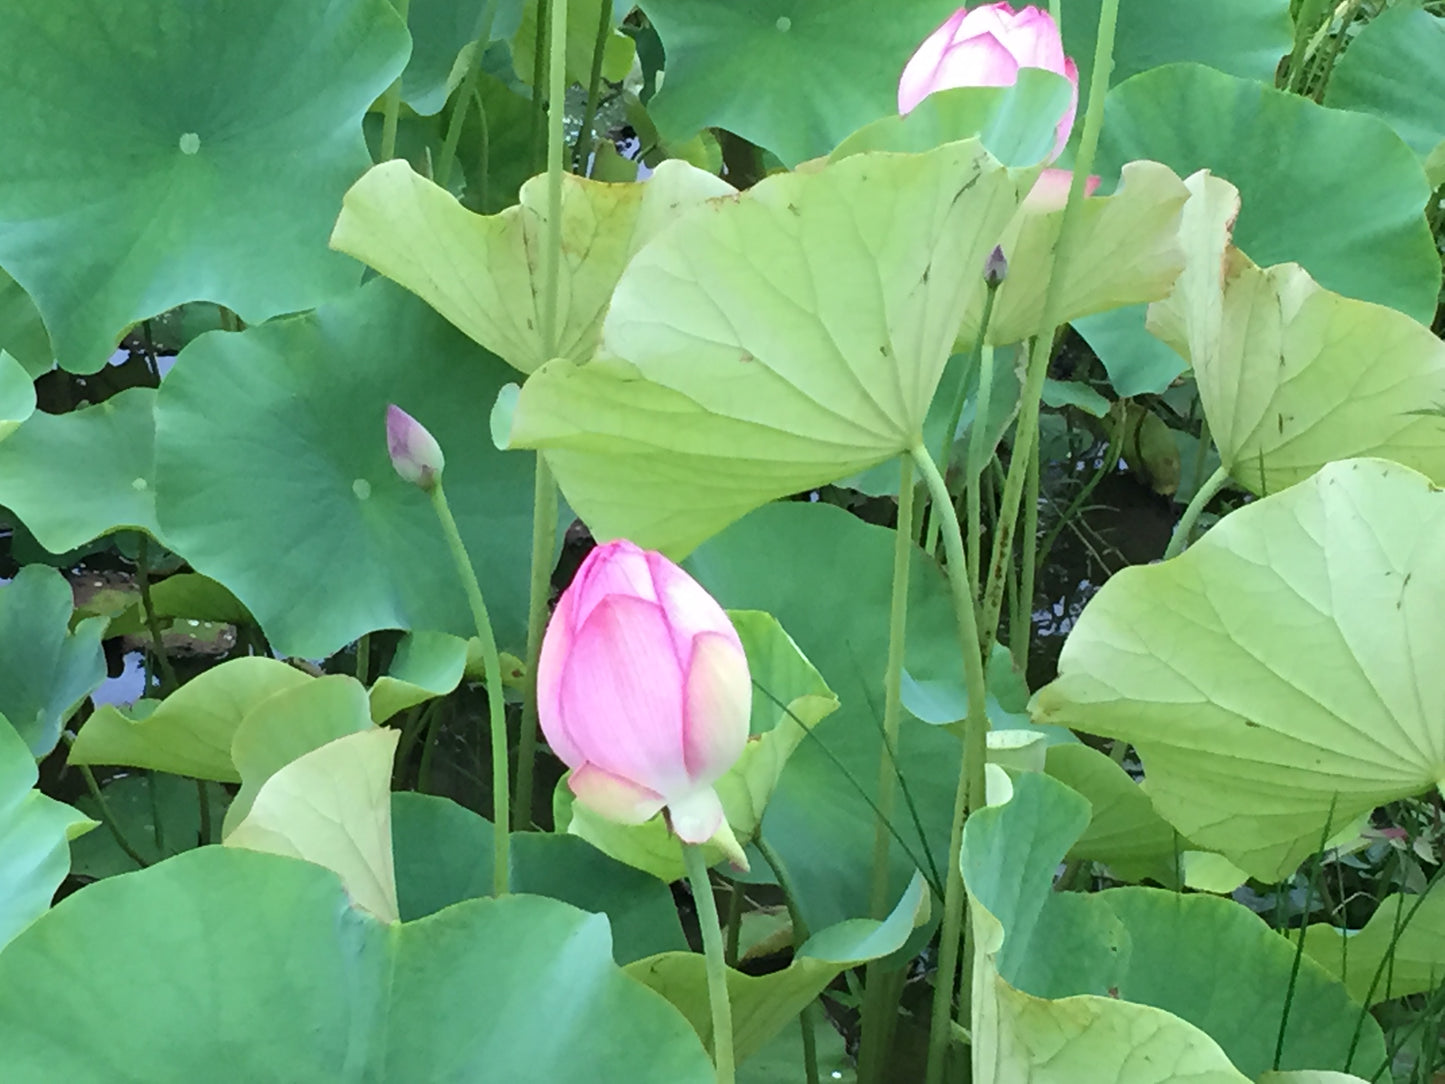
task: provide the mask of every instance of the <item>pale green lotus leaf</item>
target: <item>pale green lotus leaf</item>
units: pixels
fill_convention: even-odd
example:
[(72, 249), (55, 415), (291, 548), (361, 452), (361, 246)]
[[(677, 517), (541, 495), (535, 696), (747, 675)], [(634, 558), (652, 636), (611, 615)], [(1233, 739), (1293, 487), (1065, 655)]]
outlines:
[[(931, 911), (930, 896), (921, 874), (916, 874), (893, 911), (884, 920), (849, 919), (816, 933), (800, 948), (788, 968), (757, 977), (728, 968), (726, 978), (733, 1019), (733, 1044), (736, 1064), (742, 1064), (811, 1003), (844, 969), (886, 956), (902, 947), (915, 928), (927, 922)], [(713, 1047), (712, 1022), (703, 955), (693, 952), (667, 952), (634, 962), (625, 968), (630, 976), (660, 993), (688, 1019), (711, 1054)]]
[(390, 783), (399, 730), (376, 728), (346, 735), (310, 751), (276, 771), (260, 786), (245, 817), (225, 836), (224, 845), (297, 858), (316, 863), (337, 873), (354, 903), (387, 923), (400, 921), (392, 854)]
[(1201, 200), (1195, 214), (1186, 209), (1184, 236), (1189, 266), (1174, 296), (1151, 318), (1165, 342), (1178, 342), (1182, 332), (1213, 438), (1233, 479), (1258, 494), (1273, 493), (1310, 475), (1328, 461), (1357, 456), (1380, 456), (1416, 468), (1437, 481), (1445, 480), (1445, 417), (1432, 411), (1445, 409), (1445, 344), (1426, 327), (1393, 309), (1326, 291), (1295, 263), (1260, 269), (1238, 250), (1222, 247), (1221, 226), (1238, 212), (1237, 196), (1230, 185), (1198, 173), (1187, 182)]
[(464, 676), (468, 654), (468, 641), (438, 631), (419, 631), (406, 634), (399, 643), (387, 674), (376, 679), (369, 692), (371, 719), (379, 725), (399, 712), (433, 698), (446, 695), (456, 689)]
[(221, 833), (224, 840), (246, 817), (263, 784), (279, 770), (309, 752), (343, 736), (373, 729), (366, 687), (347, 675), (330, 675), (315, 679), (267, 698), (248, 710), (234, 731), (231, 744), (231, 758), (242, 784), (227, 812)]
[(1231, 894), (1248, 880), (1248, 874), (1222, 855), (1206, 851), (1189, 850), (1181, 852), (1181, 863), (1183, 868), (1185, 886), (1196, 891), (1225, 895)]
[[(1305, 952), (1340, 979), (1357, 1000), (1373, 1005), (1386, 1000), (1435, 990), (1445, 978), (1445, 893), (1431, 888), (1422, 900), (1418, 895), (1392, 895), (1383, 900), (1368, 921), (1359, 930), (1343, 930), (1327, 922), (1310, 924), (1305, 931)], [(1381, 967), (1393, 950), (1393, 961)]]
[(10, 941), (16, 934), (49, 908), (53, 895), (70, 870), (68, 842), (99, 824), (77, 809), (46, 796), (36, 789), (38, 774), (34, 756), (13, 727), (0, 714), (0, 948)]
[(1353, 1074), (1330, 1070), (1291, 1070), (1287, 1071), (1268, 1071), (1257, 1077), (1257, 1084), (1369, 1084), (1364, 1079)]
[(584, 362), (595, 349), (602, 320), (620, 273), (634, 253), (671, 220), (711, 198), (735, 193), (729, 184), (681, 161), (664, 162), (646, 183), (608, 184), (569, 174), (564, 176), (559, 274), (556, 349), (549, 351), (542, 336), (543, 251), (547, 217), (546, 178), (534, 177), (522, 186), (519, 205), (487, 217), (469, 211), (444, 189), (412, 171), (406, 161), (396, 160), (373, 167), (347, 193), (330, 243), (417, 294), (463, 332), (523, 373), (531, 373), (553, 356)]
[(1178, 559), (1126, 570), (1110, 580), (1085, 609), (1061, 651), (1058, 678), (1035, 695), (1033, 718), (1130, 741), (1143, 759), (1150, 795), (1158, 811), (1197, 846), (1220, 852), (1259, 880), (1277, 882), (1317, 847), (1327, 826), (1340, 827), (1375, 806), (1433, 789), (1445, 779), (1445, 724), (1435, 707), (1445, 701), (1445, 671), (1437, 662), (1445, 635), (1445, 553), (1436, 542), (1445, 528), (1445, 499), (1421, 474), (1389, 461), (1363, 459), (1331, 463), (1308, 481), (1234, 511)]
[[(1065, 321), (1120, 307), (1167, 297), (1185, 263), (1179, 236), (1181, 210), (1191, 195), (1173, 170), (1156, 162), (1140, 161), (1124, 165), (1119, 189), (1112, 195), (1085, 198), (1063, 288), (1061, 316)], [(1064, 209), (1033, 211), (1026, 202), (999, 241), (1008, 261), (1008, 274), (998, 290), (989, 323), (988, 340), (997, 344), (1015, 343), (1043, 331), (1044, 310)], [(959, 341), (973, 344), (983, 308), (981, 295), (971, 306)]]
[[(754, 686), (749, 740), (737, 762), (714, 784), (735, 837), (744, 844), (757, 834), (768, 801), (792, 752), (819, 722), (838, 708), (838, 698), (772, 615), (756, 611), (728, 611), (743, 644)], [(609, 856), (670, 882), (687, 874), (680, 843), (659, 815), (639, 826), (614, 824), (574, 801), (564, 778), (553, 795), (556, 827), (588, 840)], [(709, 862), (721, 861), (724, 856), (720, 846), (707, 844)]]
[(36, 405), (36, 397), (33, 379), (24, 366), (7, 351), (0, 349), (0, 441), (8, 436), (34, 413)]
[[(627, 11), (610, 0), (569, 0), (565, 38), (565, 69), (568, 82), (588, 87), (602, 8), (606, 5), (610, 24), (615, 28), (617, 19)], [(511, 42), (512, 63), (516, 77), (525, 85), (532, 82), (536, 44), (538, 9), (544, 6), (537, 0), (527, 0), (521, 7), (519, 24)], [(601, 76), (614, 84), (622, 82), (630, 70), (636, 49), (632, 38), (612, 28), (604, 40)]]
[(229, 783), (241, 783), (242, 777), (231, 757), (231, 747), (237, 730), (246, 714), (272, 695), (310, 684), (314, 679), (286, 663), (260, 655), (233, 659), (206, 670), (161, 701), (142, 700), (126, 710), (102, 704), (82, 726), (68, 756), (71, 764), (137, 767)]
[(1032, 181), (1033, 172), (1011, 173), (970, 140), (917, 155), (858, 154), (812, 172), (774, 174), (738, 197), (677, 221), (636, 255), (619, 281), (604, 325), (601, 358), (579, 369), (554, 361), (533, 375), (514, 403), (499, 402), (493, 431), (500, 444), (543, 449), (569, 503), (600, 538), (623, 536), (679, 557), (752, 508), (788, 493), (849, 476), (915, 445), (968, 303), (983, 290), (980, 268)]

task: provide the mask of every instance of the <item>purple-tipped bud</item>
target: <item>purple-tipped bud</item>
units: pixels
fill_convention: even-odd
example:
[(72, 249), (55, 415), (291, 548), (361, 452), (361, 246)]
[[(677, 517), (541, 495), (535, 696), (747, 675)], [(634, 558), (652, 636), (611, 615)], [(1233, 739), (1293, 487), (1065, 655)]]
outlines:
[(388, 450), (393, 466), (401, 478), (428, 492), (434, 488), (444, 468), (444, 456), (438, 443), (423, 425), (399, 407), (393, 404), (388, 406), (386, 414), (386, 430)]
[(990, 288), (997, 288), (1007, 275), (1008, 263), (1001, 246), (995, 246), (985, 261), (983, 276), (986, 285)]

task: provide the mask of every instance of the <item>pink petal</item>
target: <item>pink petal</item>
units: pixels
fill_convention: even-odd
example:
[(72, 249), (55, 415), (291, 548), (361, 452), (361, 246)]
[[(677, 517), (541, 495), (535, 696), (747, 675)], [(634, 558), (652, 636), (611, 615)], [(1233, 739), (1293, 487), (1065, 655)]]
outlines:
[(958, 28), (969, 13), (960, 8), (936, 30), (927, 37), (905, 65), (899, 84), (898, 101), (900, 114), (907, 114), (929, 93), (936, 88), (933, 84), (934, 73), (945, 51), (953, 41)]
[(664, 795), (690, 789), (683, 756), (684, 671), (676, 655), (661, 605), (638, 598), (616, 594), (599, 602), (576, 635), (563, 669), (560, 701), (567, 734), (590, 764)]
[(1017, 81), (1019, 64), (1007, 48), (992, 36), (981, 36), (957, 43), (946, 52), (935, 74), (932, 90), (970, 86), (1009, 86)]
[(716, 834), (724, 822), (724, 811), (720, 800), (715, 790), (709, 786), (692, 792), (679, 799), (668, 803), (668, 817), (674, 833), (686, 843), (699, 844), (707, 842)]
[(645, 553), (630, 541), (619, 539), (596, 546), (580, 566), (568, 591), (577, 597), (573, 619), (573, 629), (585, 624), (597, 603), (612, 595), (633, 596), (657, 602)]
[[(1041, 214), (1063, 209), (1072, 181), (1072, 170), (1045, 168), (1021, 205), (1025, 214)], [(1085, 182), (1085, 196), (1093, 195), (1100, 182), (1099, 175), (1090, 175)]]
[(664, 798), (649, 789), (607, 772), (589, 762), (573, 770), (568, 777), (568, 785), (578, 800), (591, 811), (612, 822), (629, 825), (643, 824), (657, 814), (664, 806)]
[(1018, 17), (1008, 3), (997, 3), (971, 8), (953, 34), (953, 44), (975, 37), (984, 36), (994, 36), (1002, 40), (1010, 33)]
[(1020, 66), (1039, 67), (1063, 75), (1065, 56), (1058, 28), (1049, 14), (1034, 7), (1027, 7), (1015, 17), (1010, 33), (1001, 39), (1014, 55)]
[(563, 593), (556, 606), (544, 634), (536, 673), (538, 722), (550, 748), (568, 767), (577, 768), (584, 762), (585, 756), (580, 748), (569, 736), (562, 707), (562, 681), (565, 668), (575, 638), (573, 632), (573, 612), (576, 595), (569, 590)]
[(745, 655), (735, 641), (716, 633), (702, 633), (695, 639), (685, 695), (683, 745), (683, 757), (689, 778), (696, 783), (711, 783), (731, 768), (741, 754), (749, 736), (752, 687)]
[(720, 634), (727, 638), (741, 650), (741, 643), (730, 621), (718, 602), (684, 570), (659, 553), (649, 551), (647, 558), (655, 596), (664, 609), (679, 658), (685, 665), (693, 650), (693, 640), (699, 633), (708, 632)]
[(1067, 58), (1065, 64), (1064, 75), (1070, 80), (1072, 87), (1070, 103), (1065, 113), (1056, 127), (1057, 136), (1054, 150), (1050, 161), (1056, 160), (1068, 141), (1075, 120), (1078, 103), (1078, 69), (1072, 58)]

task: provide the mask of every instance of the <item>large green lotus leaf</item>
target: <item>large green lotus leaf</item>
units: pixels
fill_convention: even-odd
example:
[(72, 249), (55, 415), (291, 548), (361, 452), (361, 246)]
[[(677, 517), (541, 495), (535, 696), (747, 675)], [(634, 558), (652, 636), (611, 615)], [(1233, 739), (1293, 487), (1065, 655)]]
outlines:
[(1070, 103), (1071, 85), (1061, 75), (1039, 68), (1023, 68), (1014, 84), (1006, 87), (956, 87), (929, 94), (907, 115), (892, 114), (866, 125), (841, 142), (828, 157), (831, 162), (865, 151), (924, 152), (946, 143), (976, 137), (1002, 164), (1023, 168), (1041, 163), (1051, 154), (1056, 141), (1057, 125)]
[(925, 418), (968, 303), (983, 290), (982, 262), (1028, 188), (1033, 175), (1008, 172), (972, 141), (918, 155), (856, 154), (815, 172), (774, 174), (739, 197), (677, 221), (638, 253), (619, 281), (603, 328), (602, 359), (580, 367), (551, 361), (528, 380), (514, 404), (501, 403), (493, 421), (504, 444), (543, 449), (572, 508), (602, 537), (624, 536), (679, 556), (767, 500), (852, 475), (918, 443)]
[(870, 0), (744, 0), (723, 4), (705, 0), (645, 0), (640, 4), (660, 36), (667, 55), (667, 78), (648, 108), (665, 140), (684, 140), (703, 127), (721, 127), (775, 152), (788, 166), (828, 153), (850, 133), (875, 119), (897, 113), (897, 81), (910, 55), (949, 13), (928, 0), (901, 0), (890, 7), (884, 19)]
[(2, 441), (33, 415), (36, 407), (36, 395), (32, 376), (21, 363), (7, 351), (0, 347), (0, 441)]
[(45, 321), (62, 367), (85, 373), (98, 370), (130, 324), (194, 299), (223, 303), (249, 323), (314, 305), (356, 285), (356, 265), (328, 251), (324, 243), (339, 197), (368, 164), (360, 123), (369, 105), (403, 69), (407, 50), (406, 32), (387, 0), (269, 0), (240, 7), (218, 0), (177, 6), (169, 0), (141, 0), (97, 12), (82, 0), (6, 6), (0, 20), (7, 78), (0, 92), (0, 111), (8, 118), (0, 143), (6, 175), (0, 189), (0, 263), (30, 293)]
[(295, 667), (263, 655), (232, 659), (207, 669), (161, 701), (143, 700), (126, 710), (102, 704), (82, 726), (67, 756), (71, 764), (132, 766), (229, 783), (241, 783), (241, 776), (231, 757), (232, 739), (246, 714), (272, 695), (310, 684), (313, 679)]
[(392, 854), (390, 783), (399, 730), (375, 728), (349, 734), (310, 751), (273, 773), (259, 788), (245, 817), (226, 834), (224, 845), (303, 859), (333, 870), (340, 878), (354, 904), (385, 921), (400, 921)]
[[(687, 945), (669, 887), (656, 878), (613, 860), (579, 837), (538, 832), (515, 832), (511, 838), (511, 891), (548, 896), (588, 911), (607, 914), (612, 930), (614, 956), (620, 966), (662, 952), (686, 949)], [(410, 922), (467, 899), (488, 896), (492, 893), (492, 825), (486, 819), (446, 798), (410, 792), (392, 794), (393, 853), (401, 917)]]
[[(1120, 0), (1109, 80), (1111, 87), (1149, 69), (1176, 62), (1193, 61), (1233, 75), (1272, 86), (1281, 56), (1289, 52), (1293, 39), (1289, 0), (1218, 0), (1208, 5), (1181, 5), (1168, 0)], [(1063, 7), (1063, 39), (1066, 53), (1075, 59), (1079, 69), (1080, 96), (1079, 119), (1086, 108), (1102, 0), (1069, 0)]]
[[(730, 968), (726, 971), (727, 987), (733, 1018), (733, 1042), (735, 1061), (740, 1065), (795, 1019), (844, 969), (889, 955), (903, 946), (915, 928), (927, 921), (930, 909), (929, 893), (921, 876), (916, 874), (894, 910), (883, 920), (855, 919), (839, 923), (812, 936), (800, 949), (788, 967), (762, 976), (751, 976)], [(627, 974), (662, 994), (688, 1019), (710, 1053), (713, 1049), (712, 1024), (704, 958), (697, 953), (673, 952), (638, 961), (626, 967)]]
[(0, 664), (0, 715), (9, 720), (36, 758), (45, 756), (57, 745), (62, 727), (88, 695), (105, 681), (106, 667), (100, 641), (105, 629), (105, 618), (90, 618), (80, 621), (73, 630), (69, 627), (73, 606), (72, 588), (52, 567), (31, 564), (21, 569), (11, 582), (0, 586)]
[[(1296, 261), (1329, 290), (1394, 307), (1427, 324), (1433, 318), (1441, 282), (1440, 263), (1423, 212), (1430, 189), (1416, 156), (1384, 122), (1373, 117), (1322, 107), (1304, 98), (1194, 64), (1174, 64), (1135, 76), (1109, 93), (1100, 145), (1100, 172), (1110, 176), (1128, 162), (1143, 158), (1165, 163), (1183, 177), (1205, 168), (1239, 188), (1242, 202), (1234, 235), (1235, 244), (1262, 266)], [(1353, 169), (1354, 161), (1370, 161), (1370, 170)]]
[(252, 705), (235, 728), (231, 744), (231, 759), (242, 783), (230, 806), (221, 832), (227, 838), (248, 815), (261, 788), (274, 774), (301, 757), (341, 737), (373, 730), (366, 688), (348, 675), (327, 675), (278, 692)]
[(411, 53), (402, 76), (401, 98), (418, 114), (429, 116), (441, 110), (451, 92), (464, 76), (467, 63), (480, 61), (468, 47), (487, 29), (491, 40), (513, 33), (520, 16), (521, 0), (409, 0), (406, 18), (412, 44)]
[[(777, 618), (837, 696), (841, 707), (795, 749), (767, 806), (761, 831), (789, 875), (804, 922), (814, 931), (869, 912), (879, 770), (894, 532), (867, 524), (834, 505), (790, 501), (762, 507), (696, 551), (685, 566), (724, 606), (763, 610)], [(916, 869), (923, 869), (936, 891), (941, 887), (959, 762), (960, 742), (946, 730), (905, 721), (898, 739), (896, 763), (902, 780), (891, 823), (897, 835), (890, 849), (889, 892), (901, 895)], [(954, 680), (962, 667), (957, 628), (945, 580), (934, 561), (915, 549), (911, 565), (905, 666), (919, 681)]]
[(399, 643), (387, 674), (377, 678), (370, 691), (371, 718), (379, 725), (400, 711), (454, 691), (464, 676), (468, 649), (467, 641), (445, 633), (422, 631), (408, 634)]
[(0, 503), (12, 509), (46, 550), (63, 554), (115, 529), (136, 528), (161, 538), (155, 510), (154, 389), (130, 388), (96, 405), (64, 414), (36, 413), (0, 446)]
[(1167, 887), (1178, 887), (1181, 879), (1177, 863), (1179, 851), (1188, 845), (1178, 839), (1175, 829), (1157, 812), (1146, 790), (1138, 784), (1110, 757), (1081, 743), (1052, 746), (1046, 753), (1046, 772), (1084, 797), (1093, 808), (1089, 825), (1068, 852), (1068, 859), (1104, 862), (1121, 879), (1136, 881), (1152, 879)]
[(0, 268), (0, 348), (16, 358), (33, 379), (54, 367), (54, 354), (48, 334), (32, 299), (12, 277)]
[[(1445, 20), (1418, 8), (1392, 7), (1369, 20), (1354, 37), (1331, 72), (1325, 95), (1326, 105), (1374, 114), (1384, 120), (1424, 160), (1445, 140), (1445, 67), (1439, 60), (1445, 53)], [(1431, 184), (1445, 183), (1444, 175), (1431, 177)]]
[(470, 212), (446, 191), (398, 160), (376, 166), (348, 191), (330, 243), (416, 293), (465, 333), (525, 374), (554, 356), (584, 362), (595, 349), (604, 314), (623, 268), (638, 249), (678, 214), (735, 190), (714, 176), (680, 161), (664, 163), (646, 183), (610, 184), (569, 174), (564, 177), (556, 348), (550, 351), (542, 336), (542, 304), (547, 197), (545, 176), (533, 178), (522, 186), (521, 203), (489, 217)]
[[(112, 777), (101, 786), (108, 816), (120, 828), (131, 848), (142, 858), (140, 863), (120, 847), (113, 833), (105, 827), (82, 837), (71, 844), (71, 872), (92, 880), (134, 871), (219, 838), (219, 832), (230, 798), (224, 787), (209, 785), (205, 788), (209, 811), (209, 832), (203, 838), (197, 781), (162, 772), (142, 772)], [(98, 820), (103, 820), (100, 808), (91, 795), (83, 794), (74, 802), (79, 809)]]
[(481, 417), (510, 370), (464, 338), (415, 297), (386, 281), (373, 281), (348, 300), (306, 315), (231, 334), (207, 334), (187, 347), (164, 383), (156, 404), (158, 512), (167, 538), (197, 569), (226, 585), (260, 621), (273, 647), (285, 654), (323, 658), (373, 628), (428, 628), (468, 637), (476, 630), (428, 495), (400, 479), (388, 460), (384, 431), (385, 407), (395, 401), (429, 428), (447, 451), (446, 492), (484, 589), (498, 641), (518, 651), (525, 632), (526, 577), (519, 575), (529, 556), (533, 466), (523, 457), (500, 455), (487, 438)]
[(1196, 844), (1221, 852), (1261, 881), (1276, 882), (1316, 848), (1327, 822), (1339, 827), (1373, 807), (1435, 787), (1444, 779), (1445, 735), (1433, 706), (1445, 698), (1445, 674), (1433, 661), (1445, 632), (1445, 559), (1433, 541), (1445, 522), (1445, 503), (1424, 476), (1380, 459), (1331, 463), (1310, 480), (1233, 512), (1183, 555), (1169, 562), (1124, 570), (1088, 604), (1061, 651), (1058, 679), (1035, 695), (1033, 717), (1132, 742), (1144, 761), (1150, 794), (1159, 812)]
[[(565, 36), (565, 65), (567, 81), (587, 87), (590, 83), (592, 63), (603, 5), (607, 5), (609, 21), (613, 29), (604, 42), (601, 76), (613, 83), (621, 83), (629, 73), (636, 51), (632, 37), (616, 31), (617, 22), (631, 10), (631, 5), (611, 0), (569, 0)], [(517, 28), (510, 42), (515, 75), (522, 83), (530, 85), (533, 75), (539, 0), (522, 0)]]
[(1340, 929), (1327, 922), (1310, 924), (1305, 931), (1305, 952), (1346, 985), (1353, 997), (1372, 1006), (1383, 1001), (1436, 990), (1445, 976), (1445, 894), (1431, 887), (1423, 901), (1419, 896), (1395, 894), (1384, 899), (1362, 928), (1355, 930)]
[[(1119, 188), (1113, 195), (1085, 198), (1063, 289), (1061, 315), (1065, 320), (1167, 297), (1185, 261), (1178, 234), (1181, 210), (1190, 194), (1184, 184), (1167, 166), (1145, 161), (1124, 164)], [(997, 293), (988, 331), (989, 340), (1001, 344), (1017, 342), (1044, 331), (1044, 296), (1050, 281), (1064, 210), (1030, 213), (1026, 204), (999, 241), (1008, 259), (1008, 274)], [(983, 297), (976, 297), (958, 339), (971, 345), (982, 317)]]
[[(838, 699), (777, 620), (765, 612), (733, 610), (728, 614), (743, 644), (754, 688), (750, 724), (750, 739), (736, 763), (714, 784), (735, 837), (745, 843), (756, 835), (771, 796), (791, 755), (819, 722), (838, 708)], [(628, 826), (614, 823), (573, 802), (565, 780), (560, 782), (554, 799), (557, 829), (582, 837), (612, 857), (669, 882), (683, 878), (687, 871), (680, 844), (660, 814), (642, 825)], [(723, 853), (720, 847), (708, 847), (709, 862), (722, 861)]]
[(1341, 296), (1323, 288), (1295, 263), (1262, 269), (1225, 244), (1224, 225), (1239, 208), (1238, 197), (1228, 183), (1201, 173), (1188, 180), (1195, 195), (1186, 209), (1183, 232), (1189, 265), (1174, 295), (1149, 317), (1165, 341), (1185, 341), (1212, 437), (1231, 476), (1257, 494), (1275, 492), (1308, 476), (1328, 461), (1355, 456), (1380, 456), (1420, 470), (1436, 480), (1445, 480), (1445, 417), (1422, 408), (1445, 407), (1445, 344), (1428, 329), (1394, 309)]
[[(623, 975), (611, 961), (606, 920), (558, 902), (529, 896), (467, 901), (421, 921), (389, 925), (352, 906), (335, 874), (309, 863), (231, 848), (206, 847), (133, 874), (107, 879), (70, 896), (0, 953), (0, 1032), (6, 1036), (6, 1075), (15, 1084), (141, 1080), (163, 1083), (279, 1080), (307, 1084), (385, 1080), (566, 1080), (582, 1065), (597, 1084), (707, 1084), (713, 1073), (694, 1031), (664, 1001)], [(127, 977), (125, 983), (78, 982), (95, 971)]]
[(52, 799), (35, 789), (38, 778), (34, 755), (4, 717), (0, 715), (0, 948), (49, 907), (53, 894), (72, 867), (67, 843), (99, 824), (75, 808)]
[[(1017, 1057), (1036, 1058), (1047, 1050), (1058, 1059), (1049, 1072), (1094, 1070), (1072, 1079), (1110, 1081), (1131, 1056), (1147, 1063), (1147, 1049), (1190, 1051), (1225, 1081), (1235, 1069), (1251, 1078), (1272, 1066), (1286, 998), (1293, 998), (1282, 1053), (1283, 1068), (1344, 1068), (1354, 1025), (1362, 1009), (1312, 960), (1292, 976), (1295, 951), (1249, 911), (1230, 900), (1204, 895), (1184, 896), (1158, 889), (1124, 888), (1090, 896), (1052, 891), (1055, 863), (1077, 838), (1089, 819), (1087, 802), (1054, 779), (1036, 773), (1019, 776), (1011, 800), (978, 814), (966, 829), (962, 860), (966, 879), (980, 908), (974, 919), (988, 957), (979, 976), (984, 996), (976, 1001), (975, 1036), (984, 1066), (997, 1057), (995, 1080), (1067, 1078), (1015, 1076)], [(1354, 1056), (1359, 1065), (1376, 1065), (1384, 1056), (1383, 1036), (1371, 1021)]]

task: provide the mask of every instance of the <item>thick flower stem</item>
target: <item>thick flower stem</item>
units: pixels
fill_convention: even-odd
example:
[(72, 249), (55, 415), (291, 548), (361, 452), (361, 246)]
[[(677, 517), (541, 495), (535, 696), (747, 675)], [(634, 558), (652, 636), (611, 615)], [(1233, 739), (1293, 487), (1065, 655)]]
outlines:
[(483, 56), (491, 40), (491, 33), (497, 6), (497, 0), (488, 0), (481, 19), (481, 27), (473, 43), (471, 57), (465, 76), (455, 97), (455, 101), (435, 168), (435, 182), (444, 189), (448, 187), (462, 128), (476, 90), (476, 85), (482, 68)]
[(1178, 556), (1187, 547), (1195, 526), (1202, 511), (1229, 480), (1229, 472), (1222, 464), (1196, 491), (1186, 507), (1172, 534), (1164, 555), (1165, 560)]
[[(914, 483), (912, 458), (900, 456), (899, 497), (892, 584), (882, 741), (880, 746), (876, 828), (873, 855), (869, 914), (876, 920), (888, 914), (888, 899), (892, 817), (896, 795), (898, 737), (901, 721), (901, 677), (904, 663), (910, 562), (913, 546), (911, 527)], [(862, 1049), (859, 1060), (861, 1084), (877, 1079), (892, 1028), (888, 1026), (896, 1014), (896, 1000), (890, 998), (886, 970), (880, 960), (867, 964), (862, 1019)]]
[(981, 586), (981, 635), (985, 656), (996, 641), (1008, 569), (1026, 478), (1038, 436), (1038, 423), (1042, 393), (1055, 336), (1064, 314), (1064, 288), (1082, 220), (1082, 206), (1088, 174), (1093, 164), (1101, 128), (1112, 58), (1119, 0), (1102, 0), (1088, 102), (1078, 154), (1054, 252), (1054, 263), (1044, 297), (1042, 329), (1032, 342), (1020, 405), (1015, 442), (1001, 502), (988, 573)]
[(942, 533), (947, 559), (947, 572), (959, 629), (968, 706), (961, 764), (950, 835), (940, 947), (929, 1039), (926, 1084), (941, 1084), (952, 1030), (952, 1006), (966, 898), (959, 862), (963, 824), (968, 813), (984, 804), (986, 737), (989, 726), (986, 713), (985, 678), (982, 649), (960, 526), (942, 474), (921, 444), (912, 450), (913, 459), (929, 488), (934, 507), (944, 518)]
[(462, 581), (482, 648), (490, 724), (493, 797), (493, 895), (502, 896), (509, 892), (509, 841), (510, 829), (508, 812), (509, 768), (504, 696), (499, 655), (488, 613), (478, 580), (444, 493), (442, 481), (438, 478), (430, 493), (458, 573)]
[[(401, 100), (402, 75), (398, 76), (383, 95), (383, 125), (379, 148), (379, 160), (384, 162), (390, 160), (394, 156)], [(394, 0), (394, 6), (398, 15), (404, 23), (408, 20), (410, 0)]]
[[(528, 623), (526, 691), (520, 733), (515, 820), (522, 826), (530, 825), (538, 724), (536, 674), (546, 622), (554, 559), (558, 504), (556, 486), (545, 458), (540, 452), (536, 454)], [(547, 217), (544, 230), (540, 333), (547, 354), (554, 355), (557, 349), (563, 176), (566, 171), (564, 133), (567, 0), (552, 0), (548, 6), (550, 17), (549, 86), (547, 136)]]
[(733, 1084), (735, 1076), (732, 1024), (722, 932), (706, 862), (701, 846), (683, 843), (682, 847), (689, 883), (697, 910), (703, 944), (712, 1021), (713, 1050), (717, 1084)]

